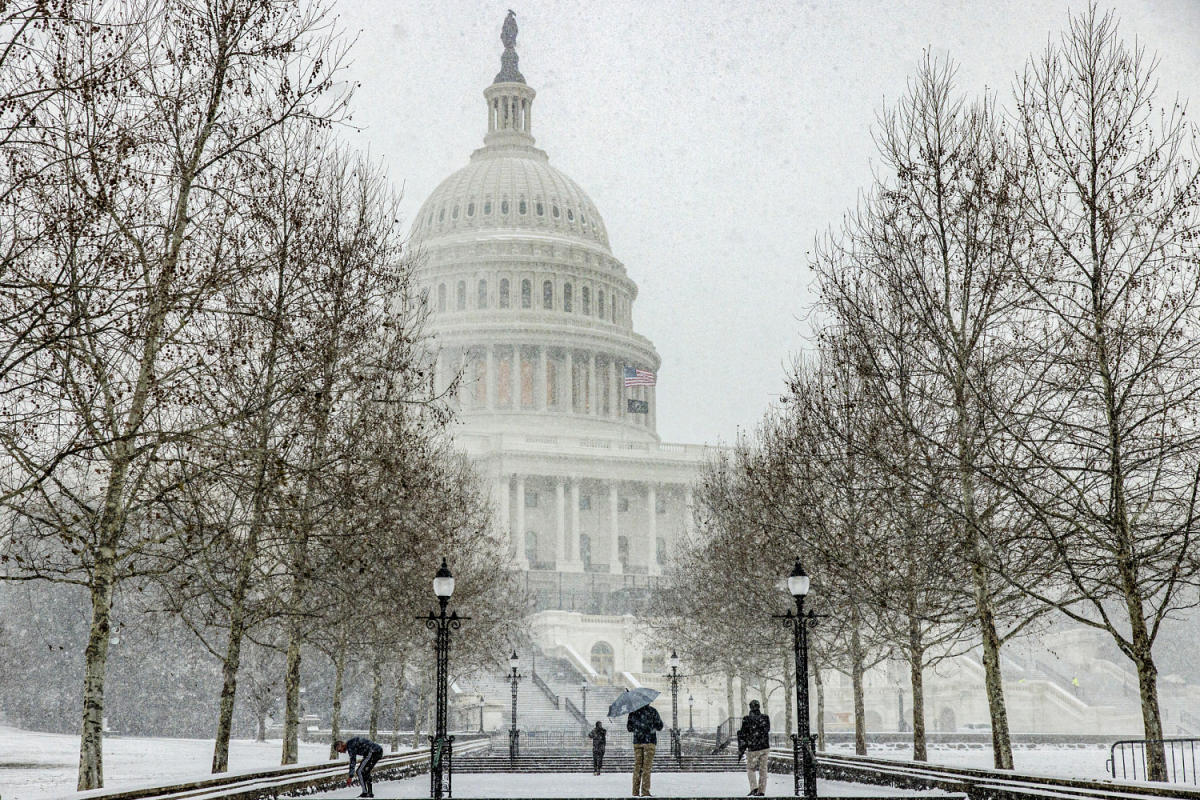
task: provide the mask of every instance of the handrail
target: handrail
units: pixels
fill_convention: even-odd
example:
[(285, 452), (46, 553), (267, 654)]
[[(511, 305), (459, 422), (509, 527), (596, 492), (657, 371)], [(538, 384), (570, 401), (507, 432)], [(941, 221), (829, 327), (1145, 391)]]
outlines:
[(578, 721), (587, 726), (588, 721), (584, 714), (580, 711), (569, 697), (563, 697), (564, 704), (567, 711)]
[[(336, 788), (343, 785), (347, 774), (346, 762), (323, 762), (316, 764), (277, 767), (233, 775), (212, 776), (188, 782), (170, 784), (163, 786), (90, 792), (83, 796), (90, 800), (164, 800), (202, 795), (207, 800), (217, 800), (224, 797), (235, 798), (275, 798), (286, 792), (307, 792)], [(376, 774), (382, 777), (397, 770), (428, 768), (430, 749), (426, 747), (411, 752), (385, 754), (376, 765)], [(458, 749), (464, 753), (487, 749), (487, 739), (480, 739), (461, 744)]]
[[(1149, 744), (1162, 744), (1164, 751), (1164, 762), (1168, 783), (1198, 783), (1197, 746), (1200, 742), (1199, 738), (1178, 738), (1150, 739), (1128, 739), (1115, 741), (1110, 748), (1110, 756), (1106, 763), (1106, 770), (1114, 779), (1135, 780), (1148, 780), (1147, 756), (1146, 749)], [(1120, 751), (1120, 776), (1117, 775), (1117, 755)], [(1141, 772), (1139, 777), (1139, 762), (1141, 766)], [(1192, 770), (1189, 775), (1189, 763)]]
[(534, 670), (531, 670), (532, 680), (535, 685), (541, 690), (555, 707), (556, 709), (561, 708), (559, 697)]

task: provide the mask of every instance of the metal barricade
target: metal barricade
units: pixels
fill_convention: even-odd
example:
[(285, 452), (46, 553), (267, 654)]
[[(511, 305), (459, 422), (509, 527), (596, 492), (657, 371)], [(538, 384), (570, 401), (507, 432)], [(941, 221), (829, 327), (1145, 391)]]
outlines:
[(1115, 780), (1148, 781), (1147, 756), (1147, 745), (1163, 744), (1168, 782), (1197, 784), (1197, 746), (1200, 742), (1198, 738), (1173, 738), (1169, 739), (1133, 739), (1116, 741), (1111, 747), (1106, 769)]

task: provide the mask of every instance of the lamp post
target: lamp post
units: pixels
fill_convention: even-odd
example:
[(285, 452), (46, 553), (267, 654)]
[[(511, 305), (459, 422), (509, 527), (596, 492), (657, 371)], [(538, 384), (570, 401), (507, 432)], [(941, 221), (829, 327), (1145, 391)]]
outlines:
[(510, 677), (512, 702), (511, 725), (509, 733), (509, 755), (510, 761), (514, 761), (519, 755), (519, 732), (517, 726), (517, 701), (518, 683), (522, 676), (518, 673), (519, 660), (515, 648), (510, 658), (511, 673)]
[(806, 800), (816, 800), (816, 770), (813, 737), (810, 732), (808, 689), (807, 648), (807, 626), (815, 620), (817, 615), (804, 611), (803, 604), (810, 587), (810, 580), (798, 558), (792, 571), (787, 580), (788, 589), (796, 603), (796, 613), (789, 609), (785, 615), (772, 615), (782, 620), (784, 625), (792, 628), (793, 633), (797, 702), (797, 734), (793, 734), (794, 794), (799, 797), (802, 776)]
[(586, 734), (589, 727), (587, 717), (587, 700), (588, 684), (586, 680), (584, 680), (581, 685), (582, 706), (582, 710), (581, 712), (584, 718), (583, 726), (584, 728), (584, 733)]
[(694, 733), (693, 719), (694, 701), (694, 697), (689, 693), (688, 699), (689, 721), (689, 735)]
[(480, 715), (479, 716), (479, 732), (484, 734), (484, 713), (485, 699), (481, 694), (478, 701)]
[(436, 799), (451, 796), (452, 769), (452, 745), (455, 738), (447, 735), (448, 661), (450, 631), (461, 628), (461, 623), (468, 617), (459, 617), (456, 612), (446, 613), (447, 606), (454, 589), (454, 579), (444, 558), (433, 580), (433, 589), (439, 603), (439, 614), (430, 613), (425, 617), (416, 617), (425, 622), (427, 628), (436, 631), (435, 646), (436, 678), (436, 713), (435, 732), (431, 740), (430, 772), (431, 776), (431, 796)]
[(678, 682), (681, 677), (686, 677), (678, 672), (680, 660), (674, 649), (669, 659), (670, 673), (664, 676), (670, 680), (672, 695), (672, 726), (671, 730), (672, 744), (672, 751), (678, 763), (681, 763), (681, 751), (680, 732), (678, 722)]

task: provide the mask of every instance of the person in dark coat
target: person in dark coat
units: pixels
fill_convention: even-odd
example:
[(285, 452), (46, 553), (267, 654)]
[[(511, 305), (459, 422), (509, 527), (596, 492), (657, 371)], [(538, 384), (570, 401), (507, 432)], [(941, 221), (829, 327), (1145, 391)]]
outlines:
[(374, 767), (383, 755), (383, 750), (381, 746), (366, 737), (354, 737), (346, 741), (339, 740), (335, 742), (335, 750), (339, 753), (349, 753), (349, 772), (347, 780), (347, 786), (351, 785), (355, 779), (356, 775), (355, 763), (357, 758), (361, 758), (357, 772), (359, 783), (363, 790), (359, 798), (374, 798), (373, 792), (371, 773)]
[(587, 735), (592, 741), (594, 775), (600, 775), (606, 747), (606, 740), (607, 732), (598, 719), (593, 729), (589, 731)]
[(657, 710), (651, 704), (630, 712), (627, 722), (627, 730), (633, 733), (634, 753), (633, 796), (649, 797), (651, 768), (656, 747), (656, 731), (663, 730), (663, 722)]
[(767, 780), (767, 766), (770, 743), (770, 718), (760, 712), (760, 704), (756, 699), (749, 702), (749, 714), (744, 716), (738, 734), (739, 760), (744, 752), (747, 757), (747, 775), (750, 785), (749, 796), (764, 796)]

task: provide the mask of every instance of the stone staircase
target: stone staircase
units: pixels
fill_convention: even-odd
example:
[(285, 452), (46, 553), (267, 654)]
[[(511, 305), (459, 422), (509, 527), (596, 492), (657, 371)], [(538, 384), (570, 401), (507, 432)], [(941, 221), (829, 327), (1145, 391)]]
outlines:
[[(523, 755), (512, 761), (504, 754), (462, 756), (454, 759), (454, 772), (459, 773), (587, 773), (593, 772), (591, 752), (574, 754), (555, 752)], [(695, 772), (708, 773), (745, 771), (744, 761), (739, 764), (734, 753), (711, 755), (684, 754), (681, 763), (671, 756), (669, 743), (660, 741), (653, 763), (653, 772)], [(633, 751), (620, 750), (606, 753), (602, 771), (606, 773), (633, 773)]]

